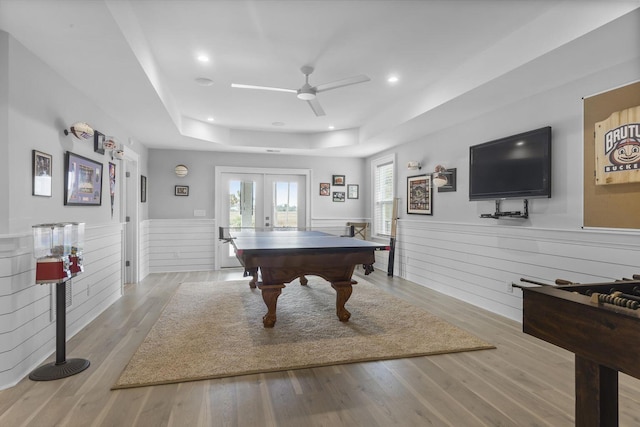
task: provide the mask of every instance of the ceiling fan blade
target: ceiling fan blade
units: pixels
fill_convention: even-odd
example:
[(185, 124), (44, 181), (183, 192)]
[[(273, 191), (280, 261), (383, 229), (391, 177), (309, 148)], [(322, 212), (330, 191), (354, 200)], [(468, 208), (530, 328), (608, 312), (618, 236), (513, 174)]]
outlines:
[(231, 85), (233, 88), (252, 89), (275, 91), (297, 93), (297, 90), (293, 89), (281, 88), (272, 87), (258, 86), (252, 85), (236, 84), (232, 83)]
[(372, 80), (368, 76), (364, 75), (360, 75), (352, 77), (332, 82), (319, 85), (315, 87), (317, 93), (338, 88), (350, 85), (366, 82)]
[(326, 115), (318, 100), (317, 97), (313, 99), (308, 101), (307, 102), (317, 117), (318, 116), (322, 116)]

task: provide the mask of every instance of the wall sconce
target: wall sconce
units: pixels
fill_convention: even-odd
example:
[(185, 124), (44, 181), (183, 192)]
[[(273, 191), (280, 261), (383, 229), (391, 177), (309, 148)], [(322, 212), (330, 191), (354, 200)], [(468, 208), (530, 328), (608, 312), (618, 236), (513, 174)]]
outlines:
[(188, 173), (188, 168), (184, 165), (180, 164), (175, 167), (175, 174), (179, 177), (181, 178), (186, 176)]
[(114, 159), (123, 160), (125, 156), (124, 153), (124, 148), (117, 149), (117, 142), (113, 136), (106, 136), (102, 144), (103, 149), (110, 152), (112, 161)]
[(410, 170), (420, 170), (421, 168), (421, 163), (417, 161), (409, 161), (407, 164), (407, 169)]
[(432, 175), (432, 179), (434, 186), (438, 188), (438, 192), (452, 192), (456, 191), (456, 168), (447, 169), (441, 165), (437, 165), (433, 174)]
[(76, 122), (71, 126), (69, 130), (64, 129), (64, 134), (67, 135), (70, 133), (74, 135), (77, 139), (88, 139), (93, 138), (94, 134), (93, 128), (86, 123), (82, 122)]
[(117, 149), (113, 151), (113, 157), (117, 158), (115, 159), (123, 160), (125, 156), (125, 153), (123, 148), (119, 149)]
[(117, 145), (115, 138), (111, 136), (107, 136), (103, 142), (103, 149), (111, 151), (116, 149)]

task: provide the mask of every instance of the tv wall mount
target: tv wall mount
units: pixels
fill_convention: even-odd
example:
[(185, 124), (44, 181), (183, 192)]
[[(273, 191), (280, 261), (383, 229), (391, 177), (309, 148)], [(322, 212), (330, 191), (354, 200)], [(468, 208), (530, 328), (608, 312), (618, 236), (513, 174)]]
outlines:
[(492, 219), (509, 218), (524, 219), (528, 218), (528, 199), (523, 199), (523, 211), (500, 211), (500, 204), (501, 200), (499, 199), (495, 201), (495, 212), (491, 214), (481, 214), (480, 217), (483, 218), (494, 218)]

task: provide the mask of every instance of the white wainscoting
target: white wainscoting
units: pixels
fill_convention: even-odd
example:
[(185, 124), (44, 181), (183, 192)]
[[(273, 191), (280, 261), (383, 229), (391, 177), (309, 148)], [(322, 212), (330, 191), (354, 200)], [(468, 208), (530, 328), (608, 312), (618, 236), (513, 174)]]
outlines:
[(184, 271), (207, 271), (215, 269), (216, 246), (218, 241), (218, 236), (215, 219), (162, 219), (162, 220), (148, 220), (148, 255), (149, 273)]
[[(14, 385), (51, 355), (55, 353), (56, 339), (55, 319), (51, 315), (51, 284), (35, 285), (35, 260), (33, 256), (33, 240), (31, 234), (8, 236), (0, 236), (0, 390)], [(121, 224), (104, 226), (89, 227), (85, 228), (84, 271), (71, 281), (72, 304), (67, 311), (67, 340), (93, 320), (122, 295), (122, 267), (121, 252), (123, 231)], [(81, 354), (73, 354), (69, 357), (87, 357)]]
[(584, 283), (610, 281), (640, 273), (640, 233), (605, 230), (559, 230), (535, 229), (517, 226), (455, 224), (429, 221), (399, 220), (395, 262), (395, 274), (411, 281), (486, 309), (517, 321), (522, 321), (522, 291), (509, 286), (510, 282), (522, 283), (519, 278), (525, 278), (544, 283), (552, 283), (558, 278)]
[(150, 246), (150, 231), (149, 233), (150, 225), (150, 220), (146, 220), (139, 223), (139, 254), (138, 277), (141, 282), (145, 277), (147, 277), (150, 272), (149, 262)]

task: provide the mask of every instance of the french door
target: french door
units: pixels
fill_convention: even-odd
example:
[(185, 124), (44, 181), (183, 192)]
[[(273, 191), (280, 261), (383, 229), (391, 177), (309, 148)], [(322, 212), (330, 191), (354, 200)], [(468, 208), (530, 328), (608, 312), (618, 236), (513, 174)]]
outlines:
[[(224, 227), (276, 228), (291, 227), (305, 227), (307, 222), (307, 199), (308, 171), (284, 170), (264, 170), (257, 173), (231, 167), (229, 171), (216, 171), (217, 181), (217, 192), (220, 196), (216, 197), (218, 225)], [(240, 266), (230, 245), (226, 243), (218, 247), (219, 267), (229, 267)]]

